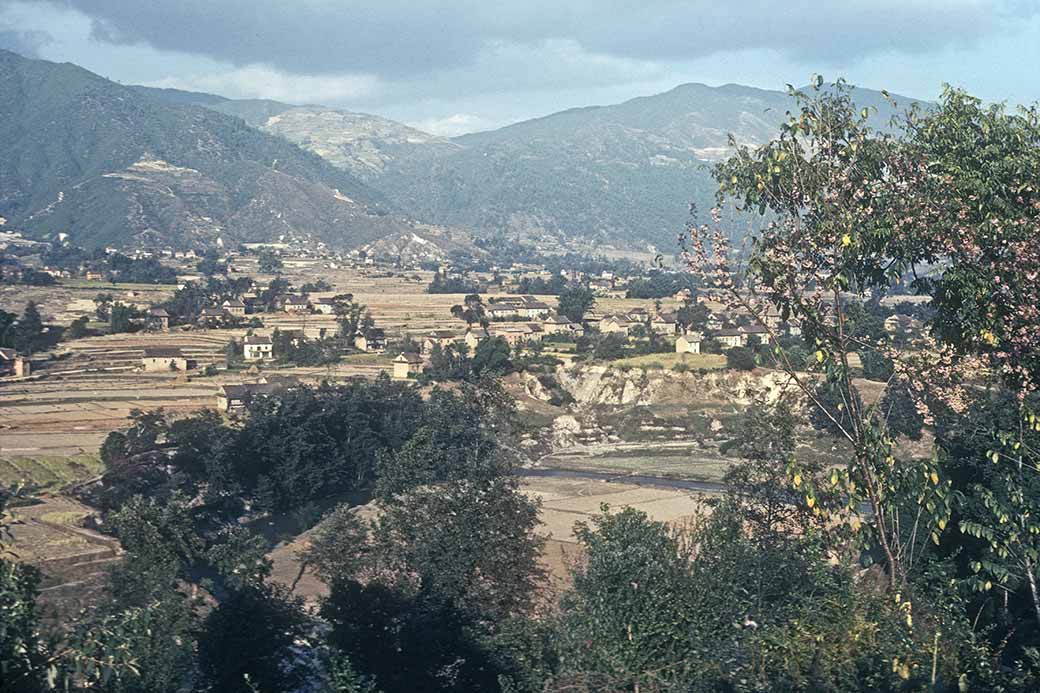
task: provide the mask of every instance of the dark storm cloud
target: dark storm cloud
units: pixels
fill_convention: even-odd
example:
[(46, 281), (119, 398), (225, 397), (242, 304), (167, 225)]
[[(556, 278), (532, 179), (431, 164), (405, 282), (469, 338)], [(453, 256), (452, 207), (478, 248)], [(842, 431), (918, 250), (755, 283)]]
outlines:
[(40, 48), (50, 41), (50, 36), (44, 32), (36, 31), (21, 31), (0, 22), (0, 49), (12, 51), (26, 57), (38, 57)]
[(392, 79), (469, 66), (484, 54), (490, 42), (535, 46), (554, 41), (573, 41), (585, 51), (613, 57), (648, 61), (693, 59), (723, 51), (770, 48), (792, 58), (842, 64), (860, 57), (889, 52), (922, 53), (953, 45), (969, 45), (1008, 26), (1016, 16), (1037, 13), (1035, 0), (984, 3), (979, 0), (844, 0), (838, 3), (791, 0), (781, 3), (758, 0), (721, 3), (716, 0), (571, 1), (549, 0), (372, 0), (364, 3), (334, 0), (36, 0), (81, 11), (93, 19), (93, 35), (101, 41), (124, 44), (145, 42), (157, 48), (198, 54), (240, 65), (262, 63), (298, 74), (369, 73)]

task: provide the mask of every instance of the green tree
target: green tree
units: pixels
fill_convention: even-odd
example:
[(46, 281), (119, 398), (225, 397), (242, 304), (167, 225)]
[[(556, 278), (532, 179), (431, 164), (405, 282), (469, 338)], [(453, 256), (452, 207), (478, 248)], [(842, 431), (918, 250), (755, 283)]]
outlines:
[(134, 307), (116, 301), (110, 308), (109, 317), (109, 331), (114, 334), (134, 331), (140, 326), (134, 322), (142, 316), (140, 312)]
[(442, 347), (440, 344), (434, 344), (430, 352), (428, 366), (423, 372), (421, 382), (434, 382), (450, 380), (463, 380), (470, 377), (473, 372), (473, 365), (471, 359), (467, 356), (468, 348), (464, 343), (459, 342)]
[(593, 354), (596, 359), (603, 360), (615, 360), (623, 357), (627, 340), (625, 336), (619, 333), (612, 333), (602, 336), (595, 344)]
[(206, 617), (198, 637), (198, 664), (204, 690), (232, 693), (252, 693), (256, 691), (290, 691), (303, 682), (310, 671), (309, 666), (293, 649), (297, 640), (305, 636), (307, 625), (300, 598), (291, 596), (284, 588), (271, 585), (251, 585), (233, 591)]
[(7, 347), (13, 347), (16, 341), (16, 326), (18, 315), (0, 309), (0, 346)]
[(88, 645), (109, 632), (117, 634), (112, 643), (100, 643), (100, 647), (120, 648), (123, 665), (114, 668), (107, 680), (103, 679), (95, 684), (96, 689), (118, 693), (147, 690), (172, 693), (183, 689), (194, 668), (194, 633), (198, 626), (196, 610), (199, 606), (182, 590), (190, 578), (190, 569), (202, 547), (186, 500), (178, 495), (162, 501), (135, 496), (108, 517), (108, 524), (126, 552), (124, 559), (111, 573), (111, 601), (102, 606), (98, 619), (90, 623), (78, 636), (81, 642)]
[(204, 275), (209, 275), (226, 274), (228, 269), (227, 262), (221, 262), (219, 253), (213, 248), (208, 248), (203, 257), (196, 265), (197, 271)]
[(243, 360), (243, 349), (239, 342), (232, 337), (225, 346), (224, 352), (225, 360), (225, 364), (230, 368), (241, 364)]
[(745, 347), (733, 347), (726, 350), (726, 367), (732, 369), (744, 371), (748, 371), (752, 370), (757, 366), (754, 352), (750, 349)]
[(358, 673), (348, 658), (337, 652), (331, 655), (325, 666), (326, 674), (326, 681), (321, 693), (379, 693), (377, 685), (371, 678)]
[(394, 583), (413, 593), (418, 593), (448, 604), (457, 612), (475, 619), (494, 621), (530, 608), (543, 574), (537, 560), (541, 539), (533, 532), (538, 523), (536, 504), (519, 491), (516, 481), (507, 476), (488, 480), (457, 480), (438, 486), (418, 487), (398, 496), (379, 519), (374, 529), (374, 548), (380, 565), (392, 575)]
[(258, 260), (259, 271), (266, 274), (275, 274), (281, 271), (283, 264), (278, 254), (270, 250), (263, 250), (259, 253)]
[(689, 598), (689, 555), (665, 524), (649, 520), (645, 513), (629, 507), (617, 513), (595, 516), (591, 524), (579, 523), (575, 532), (586, 559), (575, 567), (572, 576), (573, 587), (561, 597), (559, 634), (563, 668), (560, 674), (561, 683), (573, 685), (579, 690), (666, 690), (684, 679), (692, 642), (685, 601)]
[(705, 331), (709, 315), (709, 311), (702, 303), (692, 300), (684, 303), (676, 312), (676, 323), (685, 331)]
[(26, 354), (31, 354), (45, 347), (46, 339), (44, 333), (44, 326), (37, 304), (30, 300), (26, 305), (22, 315), (14, 328), (14, 343), (17, 350)]
[(476, 378), (486, 373), (503, 374), (508, 372), (513, 368), (510, 356), (511, 351), (508, 343), (502, 337), (491, 337), (482, 339), (475, 350), (471, 365), (472, 373)]
[(63, 338), (71, 340), (75, 339), (79, 339), (86, 336), (89, 332), (87, 327), (88, 319), (86, 316), (82, 316), (72, 321), (63, 334)]
[[(749, 210), (778, 215), (754, 234), (754, 251), (744, 274), (733, 274), (725, 238), (707, 227), (694, 230), (691, 269), (704, 269), (704, 280), (755, 316), (773, 308), (785, 319), (796, 319), (815, 350), (815, 367), (823, 381), (804, 377), (780, 347), (779, 362), (809, 403), (818, 425), (825, 419), (827, 428), (851, 444), (854, 454), (840, 482), (852, 496), (873, 505), (873, 520), (858, 534), (862, 544), (878, 546), (894, 589), (906, 582), (912, 557), (921, 557), (920, 545), (913, 550), (903, 542), (922, 542), (949, 518), (951, 499), (931, 460), (905, 460), (898, 468), (890, 464), (892, 441), (876, 408), (864, 406), (856, 391), (848, 354), (879, 346), (854, 328), (869, 294), (885, 289), (929, 255), (928, 245), (937, 228), (932, 202), (945, 199), (938, 181), (930, 177), (920, 154), (891, 135), (872, 131), (867, 124), (868, 111), (856, 112), (848, 89), (842, 84), (825, 88), (820, 79), (808, 93), (793, 92), (800, 106), (781, 128), (780, 137), (755, 151), (744, 148), (716, 169), (720, 198)], [(900, 531), (897, 517), (908, 507), (920, 507), (927, 532), (911, 536)], [(918, 192), (911, 197), (897, 192), (907, 188)], [(838, 508), (824, 508), (820, 512), (846, 512)]]
[(595, 296), (590, 288), (583, 286), (571, 286), (565, 288), (559, 293), (558, 312), (571, 321), (580, 323), (586, 314), (592, 310), (595, 304)]
[(474, 324), (479, 324), (486, 327), (489, 323), (484, 304), (479, 294), (474, 293), (466, 296), (462, 304), (452, 306), (451, 311), (452, 315), (457, 318), (465, 321), (470, 327)]
[(15, 555), (10, 552), (11, 540), (7, 507), (11, 494), (6, 488), (0, 487), (0, 675), (5, 683), (4, 690), (9, 690), (13, 693), (35, 693), (43, 690), (46, 653), (38, 639), (39, 617), (36, 602), (39, 591), (40, 575), (38, 570), (32, 566), (15, 560)]
[(95, 315), (99, 321), (108, 322), (110, 309), (115, 300), (113, 294), (109, 293), (98, 293), (93, 300), (95, 307)]
[(321, 613), (332, 626), (330, 642), (382, 690), (391, 693), (419, 690), (476, 691), (495, 690), (503, 685), (500, 677), (517, 669), (497, 652), (496, 639), (506, 619), (529, 615), (543, 576), (537, 559), (541, 541), (533, 531), (537, 521), (537, 506), (519, 491), (513, 478), (499, 477), (488, 480), (457, 480), (417, 487), (395, 496), (373, 528), (370, 558), (365, 573), (375, 577), (363, 583), (353, 579), (335, 579)]
[(346, 294), (333, 297), (334, 309), (336, 315), (340, 338), (351, 345), (355, 337), (371, 328), (375, 324), (368, 310), (364, 305), (354, 301), (352, 294)]

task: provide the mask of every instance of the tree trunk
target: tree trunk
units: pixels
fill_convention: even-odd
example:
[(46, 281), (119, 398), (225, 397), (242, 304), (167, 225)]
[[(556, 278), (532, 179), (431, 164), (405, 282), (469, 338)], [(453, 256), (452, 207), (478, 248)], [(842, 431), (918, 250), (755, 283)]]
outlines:
[(1033, 563), (1029, 558), (1026, 558), (1026, 564), (1027, 574), (1030, 590), (1038, 625), (1040, 625), (1040, 596), (1038, 592), (1035, 570)]

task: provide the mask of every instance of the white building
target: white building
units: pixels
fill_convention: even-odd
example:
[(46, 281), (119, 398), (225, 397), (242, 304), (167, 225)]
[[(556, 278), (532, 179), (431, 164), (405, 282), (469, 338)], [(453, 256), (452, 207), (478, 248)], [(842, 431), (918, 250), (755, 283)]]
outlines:
[(271, 338), (267, 336), (252, 335), (248, 335), (244, 338), (243, 347), (243, 356), (245, 361), (267, 361), (273, 359), (273, 344)]
[(681, 354), (699, 354), (701, 351), (701, 334), (693, 333), (695, 334), (681, 335), (677, 338), (675, 345), (675, 352)]
[(745, 346), (745, 336), (743, 332), (736, 328), (726, 328), (716, 332), (715, 337), (724, 349)]

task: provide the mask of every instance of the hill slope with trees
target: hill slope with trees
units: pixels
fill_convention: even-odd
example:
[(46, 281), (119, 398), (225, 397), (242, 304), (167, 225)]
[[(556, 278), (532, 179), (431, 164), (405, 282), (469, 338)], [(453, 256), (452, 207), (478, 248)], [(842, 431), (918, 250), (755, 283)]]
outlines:
[(118, 84), (73, 65), (26, 59), (0, 50), (0, 187), (0, 214), (8, 225), (42, 239), (66, 232), (78, 246), (96, 246), (141, 242), (190, 246), (215, 239), (258, 241), (287, 236), (316, 236), (333, 243), (352, 247), (407, 227), (407, 222), (393, 215), (384, 197), (346, 172), (285, 140), (254, 129), (241, 119)]
[[(715, 87), (686, 83), (667, 92), (612, 105), (575, 108), (490, 131), (447, 139), (381, 117), (316, 106), (298, 106), (266, 100), (232, 100), (210, 94), (135, 88), (177, 103), (190, 103), (240, 117), (261, 130), (281, 136), (321, 156), (379, 190), (402, 209), (427, 222), (462, 227), (482, 236), (493, 232), (548, 233), (641, 245), (650, 243), (670, 252), (687, 218), (690, 201), (707, 211), (717, 188), (710, 175), (710, 164), (731, 154), (734, 145), (760, 145), (775, 136), (794, 102), (787, 92), (730, 85)], [(856, 89), (856, 104), (872, 110), (871, 124), (883, 129), (893, 114), (913, 100), (896, 96), (897, 109), (880, 92)]]

